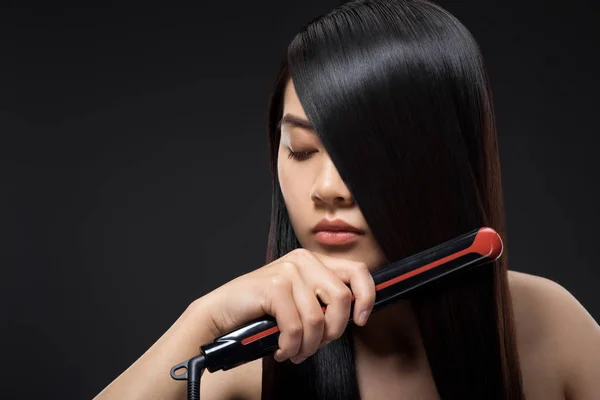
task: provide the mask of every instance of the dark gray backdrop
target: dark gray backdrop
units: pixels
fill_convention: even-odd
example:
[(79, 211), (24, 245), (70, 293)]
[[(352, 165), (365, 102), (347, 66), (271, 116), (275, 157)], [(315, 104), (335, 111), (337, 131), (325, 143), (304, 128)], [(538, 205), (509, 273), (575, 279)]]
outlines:
[[(302, 24), (335, 5), (337, 1), (261, 1), (202, 2), (192, 9), (30, 7), (5, 4), (0, 11), (0, 91), (3, 253), (1, 286), (3, 329), (3, 397), (42, 395), (47, 398), (91, 398), (142, 354), (168, 328), (191, 301), (232, 278), (263, 265), (270, 207), (270, 184), (267, 159), (266, 104), (279, 58), (289, 40)], [(599, 275), (597, 256), (598, 196), (594, 186), (600, 181), (596, 142), (598, 130), (598, 15), (591, 2), (503, 1), (440, 1), (467, 25), (481, 44), (491, 77), (496, 108), (507, 213), (511, 269), (549, 277), (569, 289), (598, 321), (600, 304), (596, 290)]]

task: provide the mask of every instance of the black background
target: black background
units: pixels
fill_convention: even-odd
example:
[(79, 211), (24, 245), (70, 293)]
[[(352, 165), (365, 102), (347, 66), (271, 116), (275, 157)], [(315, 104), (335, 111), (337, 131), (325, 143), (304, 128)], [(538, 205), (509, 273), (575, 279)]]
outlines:
[[(2, 397), (91, 398), (131, 364), (164, 333), (191, 301), (225, 282), (264, 264), (270, 205), (266, 126), (266, 105), (279, 60), (289, 40), (305, 22), (337, 5), (337, 0), (262, 1), (198, 2), (194, 8), (111, 7), (107, 8), (4, 4), (0, 10), (0, 113), (2, 189), (0, 224), (3, 228), (1, 293), (3, 346)], [(597, 164), (599, 11), (592, 1), (439, 1), (468, 27), (481, 45), (491, 78), (496, 109), (507, 214), (510, 269), (544, 276), (563, 284), (598, 321), (600, 313), (598, 260)]]

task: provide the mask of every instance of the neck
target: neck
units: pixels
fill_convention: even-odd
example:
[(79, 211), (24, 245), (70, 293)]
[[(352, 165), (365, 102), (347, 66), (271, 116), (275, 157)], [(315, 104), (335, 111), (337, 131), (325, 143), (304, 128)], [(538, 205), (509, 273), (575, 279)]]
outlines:
[(357, 360), (381, 363), (391, 363), (403, 369), (413, 369), (422, 364), (425, 358), (425, 354), (421, 341), (418, 325), (409, 301), (402, 301), (372, 314), (364, 327), (353, 325), (352, 330), (354, 345), (355, 356)]

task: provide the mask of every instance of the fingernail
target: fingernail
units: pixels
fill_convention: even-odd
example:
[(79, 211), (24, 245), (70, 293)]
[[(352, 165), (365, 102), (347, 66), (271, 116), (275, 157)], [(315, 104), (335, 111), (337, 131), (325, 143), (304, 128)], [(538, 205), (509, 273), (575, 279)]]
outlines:
[(359, 316), (359, 322), (358, 320), (359, 325), (363, 325), (366, 323), (368, 316), (369, 312), (366, 310), (363, 310)]
[(291, 361), (295, 364), (299, 364), (305, 360), (307, 358), (290, 358)]

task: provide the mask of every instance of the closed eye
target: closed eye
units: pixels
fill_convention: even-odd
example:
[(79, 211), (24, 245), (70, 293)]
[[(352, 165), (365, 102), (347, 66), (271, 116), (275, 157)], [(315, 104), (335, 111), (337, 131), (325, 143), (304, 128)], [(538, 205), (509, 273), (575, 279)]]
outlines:
[(310, 155), (317, 151), (309, 151), (295, 152), (290, 149), (288, 149), (288, 158), (293, 159), (300, 160), (304, 160), (310, 157)]

